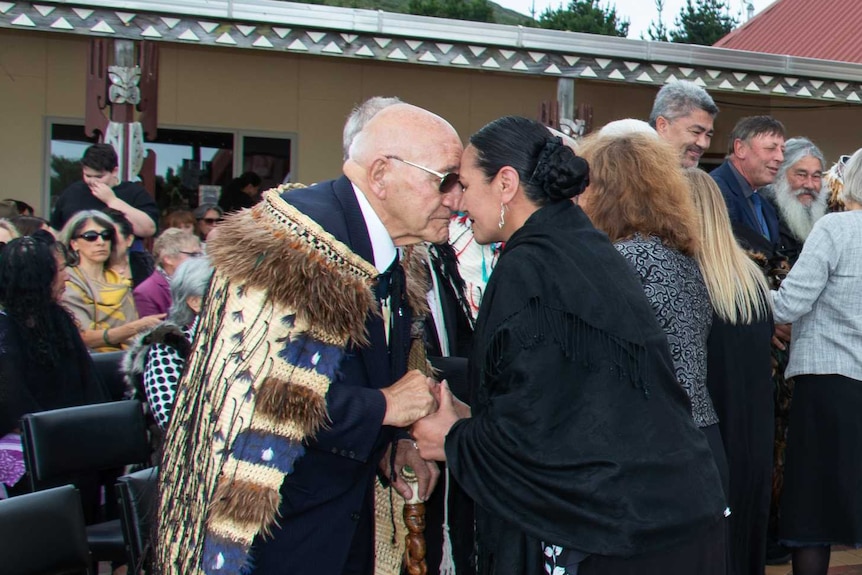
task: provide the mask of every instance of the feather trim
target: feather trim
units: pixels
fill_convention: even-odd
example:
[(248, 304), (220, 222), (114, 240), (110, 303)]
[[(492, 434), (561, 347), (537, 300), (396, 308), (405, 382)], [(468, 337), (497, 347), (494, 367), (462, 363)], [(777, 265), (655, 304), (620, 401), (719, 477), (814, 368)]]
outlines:
[(308, 387), (276, 378), (267, 378), (263, 383), (257, 393), (257, 411), (276, 420), (287, 420), (291, 419), (300, 425), (305, 435), (312, 436), (316, 433), (326, 419), (326, 405), (325, 398)]
[(361, 344), (367, 344), (364, 322), (366, 310), (375, 309), (374, 295), (370, 288), (378, 273), (374, 266), (357, 255), (308, 217), (283, 201), (276, 191), (272, 190), (265, 193), (262, 201), (254, 207), (228, 216), (220, 226), (218, 235), (207, 243), (207, 252), (214, 265), (238, 283), (266, 290), (273, 303), (296, 310), (314, 330), (318, 327), (341, 338), (350, 338)]
[(271, 527), (276, 520), (280, 499), (279, 491), (252, 481), (229, 478), (224, 478), (219, 483), (216, 488), (210, 510), (210, 524), (220, 519), (226, 519), (239, 524), (252, 524), (255, 530), (267, 536), (271, 536)]

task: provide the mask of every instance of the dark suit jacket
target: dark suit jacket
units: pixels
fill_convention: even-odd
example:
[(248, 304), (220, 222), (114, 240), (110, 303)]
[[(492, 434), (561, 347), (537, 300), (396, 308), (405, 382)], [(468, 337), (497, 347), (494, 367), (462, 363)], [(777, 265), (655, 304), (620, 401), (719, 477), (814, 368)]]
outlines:
[[(256, 575), (370, 573), (373, 559), (373, 482), (379, 461), (386, 447), (394, 439), (395, 429), (381, 425), (385, 411), (385, 401), (379, 389), (388, 386), (402, 375), (390, 373), (390, 364), (383, 323), (379, 317), (369, 316), (366, 320), (370, 343), (367, 348), (349, 347), (336, 380), (331, 385), (326, 396), (330, 425), (319, 432), (282, 486), (279, 526), (270, 538), (257, 538), (252, 554)], [(307, 188), (288, 191), (282, 198), (313, 219), (337, 239), (349, 246), (357, 254), (373, 264), (372, 246), (362, 214), (349, 180), (344, 177)], [(410, 317), (407, 309), (405, 321), (401, 323), (405, 358), (408, 350)]]
[[(760, 231), (760, 226), (728, 159), (720, 166), (714, 170), (710, 174), (719, 186), (726, 203), (730, 219), (738, 238), (745, 247), (752, 248), (758, 247), (749, 244), (758, 243), (751, 237), (758, 236), (763, 237)], [(777, 247), (780, 239), (778, 217), (773, 205), (763, 196), (762, 209), (770, 236), (771, 252)], [(738, 233), (739, 228), (748, 228), (751, 233)]]

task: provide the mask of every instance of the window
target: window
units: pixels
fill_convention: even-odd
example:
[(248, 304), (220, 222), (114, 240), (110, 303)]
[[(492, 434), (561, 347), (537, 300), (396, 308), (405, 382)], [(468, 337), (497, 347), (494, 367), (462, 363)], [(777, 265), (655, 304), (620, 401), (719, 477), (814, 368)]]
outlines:
[[(261, 189), (265, 190), (289, 180), (296, 141), (295, 137), (288, 135), (234, 131), (212, 131), (178, 128), (158, 128), (156, 141), (146, 141), (143, 146), (156, 157), (156, 172), (155, 192), (156, 200), (163, 213), (175, 208), (193, 208), (203, 201), (216, 201), (219, 193), (238, 174), (249, 170), (257, 173), (262, 179)], [(48, 129), (50, 136), (48, 165), (49, 203), (51, 207), (64, 189), (81, 178), (80, 160), (86, 148), (97, 140), (85, 138), (83, 125), (71, 121), (49, 123)], [(241, 152), (236, 146), (241, 142)]]

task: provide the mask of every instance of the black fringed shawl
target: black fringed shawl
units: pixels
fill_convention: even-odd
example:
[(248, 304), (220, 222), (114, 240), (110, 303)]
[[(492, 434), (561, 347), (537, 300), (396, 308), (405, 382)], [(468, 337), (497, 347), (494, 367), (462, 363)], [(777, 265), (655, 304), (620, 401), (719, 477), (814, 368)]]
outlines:
[(477, 535), (480, 573), (542, 573), (540, 541), (600, 555), (630, 556), (671, 546), (714, 524), (725, 508), (721, 485), (705, 438), (692, 422), (687, 398), (675, 378), (666, 339), (629, 265), (575, 204), (565, 201), (541, 208), (509, 239), (491, 278), (480, 310), (470, 367), (473, 417), (456, 423), (446, 438), (446, 455), (452, 474), (477, 503)]

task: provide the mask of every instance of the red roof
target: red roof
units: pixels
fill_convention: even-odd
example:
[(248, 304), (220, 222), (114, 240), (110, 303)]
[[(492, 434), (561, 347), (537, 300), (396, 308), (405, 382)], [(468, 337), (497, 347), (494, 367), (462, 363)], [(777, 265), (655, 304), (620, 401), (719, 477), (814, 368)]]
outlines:
[(862, 27), (862, 0), (777, 0), (771, 5), (740, 27), (719, 40), (714, 46), (733, 49), (856, 63), (862, 63), (862, 43), (859, 38)]

